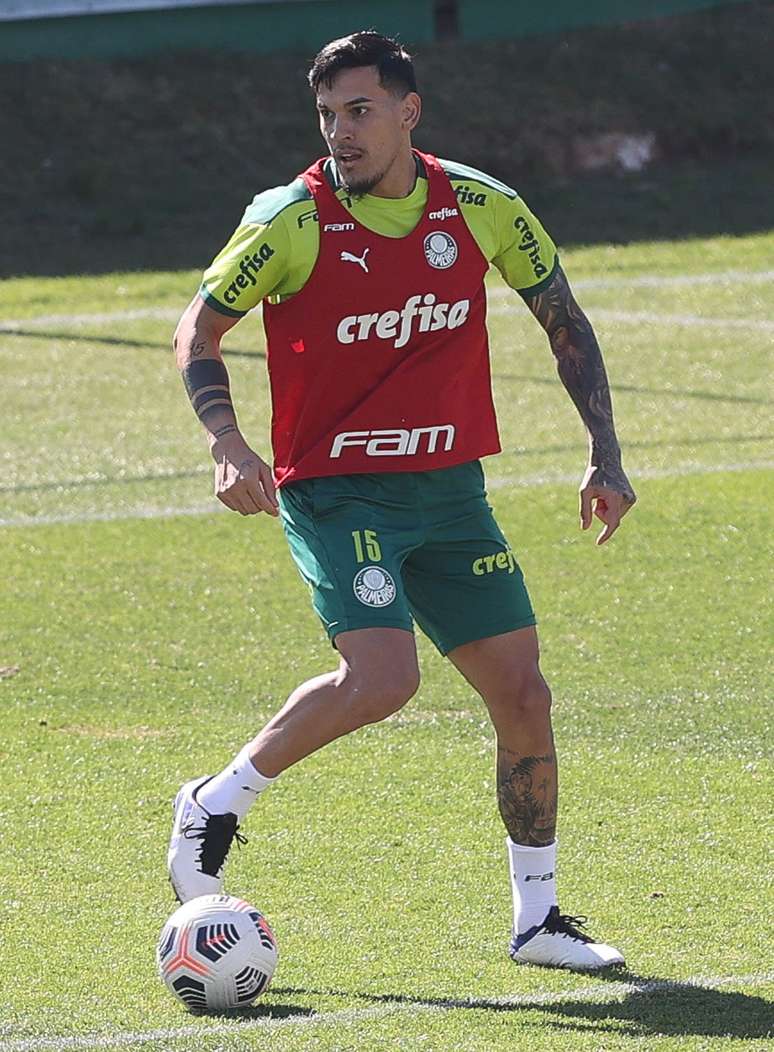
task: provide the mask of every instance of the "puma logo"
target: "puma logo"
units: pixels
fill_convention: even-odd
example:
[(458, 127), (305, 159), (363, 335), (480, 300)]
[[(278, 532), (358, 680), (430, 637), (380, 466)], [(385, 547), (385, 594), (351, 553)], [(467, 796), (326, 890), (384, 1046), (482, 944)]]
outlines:
[(369, 273), (368, 267), (366, 263), (366, 257), (370, 249), (366, 248), (363, 253), (362, 258), (354, 255), (346, 251), (342, 251), (340, 255), (340, 260), (356, 263), (361, 266), (366, 273)]

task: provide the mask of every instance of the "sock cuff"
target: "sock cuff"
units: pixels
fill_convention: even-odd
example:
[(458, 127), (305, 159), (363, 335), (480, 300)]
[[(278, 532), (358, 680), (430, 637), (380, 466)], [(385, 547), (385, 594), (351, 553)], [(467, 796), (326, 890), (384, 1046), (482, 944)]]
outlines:
[(250, 746), (248, 743), (240, 752), (236, 758), (235, 762), (242, 770), (248, 774), (250, 779), (255, 781), (253, 788), (259, 789), (263, 789), (274, 783), (280, 775), (269, 777), (263, 774), (255, 768), (250, 757)]
[(549, 844), (539, 847), (535, 847), (527, 845), (522, 845), (512, 841), (511, 837), (507, 836), (505, 841), (507, 849), (511, 852), (516, 852), (539, 857), (542, 854), (551, 853), (555, 853), (558, 843), (558, 838), (556, 838)]

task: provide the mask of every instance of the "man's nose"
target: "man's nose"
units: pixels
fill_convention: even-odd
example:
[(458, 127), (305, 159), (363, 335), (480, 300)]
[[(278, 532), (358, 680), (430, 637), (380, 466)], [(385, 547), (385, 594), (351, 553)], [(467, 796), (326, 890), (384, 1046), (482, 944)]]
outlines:
[(351, 121), (344, 115), (334, 118), (329, 129), (329, 140), (336, 142), (341, 142), (346, 141), (352, 138), (352, 128)]

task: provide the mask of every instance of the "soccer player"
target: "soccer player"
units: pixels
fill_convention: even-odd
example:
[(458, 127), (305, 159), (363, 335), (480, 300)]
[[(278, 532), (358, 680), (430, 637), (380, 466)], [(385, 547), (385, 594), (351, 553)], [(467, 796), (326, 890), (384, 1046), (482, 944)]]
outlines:
[[(283, 707), (219, 774), (190, 780), (177, 794), (168, 862), (172, 885), (180, 901), (221, 890), (226, 854), (251, 804), (282, 772), (333, 740), (398, 711), (418, 689), (419, 675), (413, 627), (415, 621), (482, 697), (496, 731), (497, 802), (505, 826), (514, 911), (510, 956), (517, 962), (584, 970), (624, 963), (622, 953), (582, 932), (579, 919), (559, 913), (556, 889), (557, 766), (550, 719), (550, 692), (540, 672), (535, 618), (518, 564), (486, 501), (480, 458), (500, 451), (490, 385), (484, 276), (492, 262), (547, 331), (560, 376), (589, 433), (589, 458), (580, 492), (580, 521), (585, 530), (595, 515), (605, 524), (597, 543), (607, 542), (636, 498), (621, 465), (605, 369), (593, 329), (573, 298), (550, 237), (514, 190), (479, 171), (411, 148), (421, 109), (411, 58), (397, 42), (371, 31), (329, 42), (316, 56), (309, 77), (328, 154), (288, 184), (259, 194), (210, 268), (174, 334), (177, 363), (215, 461), (215, 495), (238, 513), (279, 515), (297, 567), (338, 656), (338, 667), (296, 687)], [(220, 348), (222, 336), (262, 301), (273, 409), (273, 470), (248, 444), (239, 429)]]

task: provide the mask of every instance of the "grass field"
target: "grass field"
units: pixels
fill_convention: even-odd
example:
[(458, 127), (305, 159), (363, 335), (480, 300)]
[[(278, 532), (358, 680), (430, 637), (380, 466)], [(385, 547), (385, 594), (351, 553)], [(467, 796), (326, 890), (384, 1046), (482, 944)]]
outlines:
[[(193, 272), (10, 281), (0, 285), (0, 346), (5, 404), (0, 491), (0, 698), (3, 716), (0, 881), (0, 1050), (123, 1048), (185, 1050), (472, 1050), (746, 1050), (771, 1049), (771, 871), (766, 842), (770, 798), (770, 599), (771, 417), (765, 398), (773, 336), (772, 234), (741, 238), (579, 249), (566, 253), (565, 266), (605, 348), (625, 461), (641, 501), (603, 550), (578, 531), (575, 492), (585, 454), (582, 428), (554, 373), (545, 337), (516, 296), (491, 285), (491, 334), (504, 454), (487, 462), (492, 504), (525, 570), (540, 619), (544, 669), (553, 687), (562, 784), (560, 888), (564, 910), (590, 914), (589, 929), (626, 950), (630, 971), (600, 978), (516, 968), (506, 955), (511, 893), (492, 788), (493, 739), (478, 701), (423, 639), (421, 692), (401, 714), (326, 749), (282, 777), (247, 819), (248, 846), (232, 858), (226, 885), (266, 911), (280, 940), (281, 958), (273, 987), (245, 1018), (193, 1018), (171, 999), (155, 975), (154, 940), (174, 904), (164, 871), (172, 798), (183, 779), (221, 767), (301, 679), (329, 667), (332, 659), (275, 522), (220, 512), (213, 504), (208, 457), (168, 351), (172, 324), (197, 284)], [(259, 321), (247, 318), (226, 340), (227, 358), (243, 431), (265, 451), (267, 395)]]

